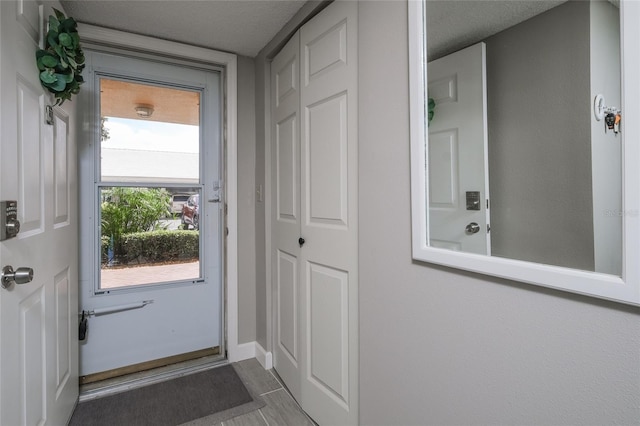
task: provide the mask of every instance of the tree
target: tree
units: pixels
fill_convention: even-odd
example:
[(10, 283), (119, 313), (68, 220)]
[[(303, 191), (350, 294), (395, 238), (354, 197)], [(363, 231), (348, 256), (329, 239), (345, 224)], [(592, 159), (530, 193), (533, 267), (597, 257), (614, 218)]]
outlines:
[(110, 135), (109, 130), (105, 125), (109, 118), (105, 117), (101, 117), (101, 142), (104, 142), (110, 139)]
[(122, 240), (124, 235), (136, 232), (144, 232), (162, 228), (158, 224), (159, 219), (170, 215), (170, 193), (163, 188), (147, 188), (113, 187), (102, 191), (103, 200), (101, 204), (101, 234), (113, 240), (113, 248), (116, 258), (123, 253)]

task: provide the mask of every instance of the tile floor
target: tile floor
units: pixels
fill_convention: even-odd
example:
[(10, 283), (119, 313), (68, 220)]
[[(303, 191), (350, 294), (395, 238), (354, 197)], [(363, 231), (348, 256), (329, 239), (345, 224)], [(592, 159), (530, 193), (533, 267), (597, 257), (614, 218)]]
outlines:
[(249, 390), (262, 398), (266, 405), (258, 410), (242, 415), (213, 426), (314, 426), (315, 424), (302, 410), (271, 370), (265, 370), (255, 358), (232, 364)]

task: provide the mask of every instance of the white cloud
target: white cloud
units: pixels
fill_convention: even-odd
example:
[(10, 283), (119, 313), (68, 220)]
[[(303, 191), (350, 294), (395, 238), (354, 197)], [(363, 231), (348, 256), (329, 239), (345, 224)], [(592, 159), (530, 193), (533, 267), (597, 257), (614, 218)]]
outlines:
[(105, 123), (105, 127), (109, 130), (109, 140), (102, 142), (103, 148), (169, 152), (199, 153), (199, 126), (194, 126), (138, 120), (124, 119), (109, 117)]

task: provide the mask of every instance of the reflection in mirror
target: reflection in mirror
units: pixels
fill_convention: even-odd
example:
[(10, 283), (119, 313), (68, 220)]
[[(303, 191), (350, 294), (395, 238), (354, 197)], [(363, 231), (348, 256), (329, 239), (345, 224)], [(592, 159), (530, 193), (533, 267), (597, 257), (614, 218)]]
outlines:
[(430, 246), (618, 275), (622, 272), (622, 194), (621, 136), (594, 115), (594, 98), (600, 94), (613, 112), (621, 105), (619, 8), (615, 1), (427, 1), (428, 94), (436, 102), (434, 118), (429, 125), (428, 159), (429, 241)]

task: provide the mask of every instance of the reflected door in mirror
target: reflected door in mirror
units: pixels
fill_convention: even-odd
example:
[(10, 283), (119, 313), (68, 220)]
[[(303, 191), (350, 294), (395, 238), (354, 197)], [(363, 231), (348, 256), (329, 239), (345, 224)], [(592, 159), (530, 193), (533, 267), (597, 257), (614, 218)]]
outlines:
[(429, 97), (436, 102), (435, 115), (429, 126), (428, 164), (429, 192), (429, 241), (431, 246), (480, 254), (490, 255), (489, 213), (488, 204), (486, 91), (485, 64), (485, 46), (483, 42), (428, 63), (428, 77)]

